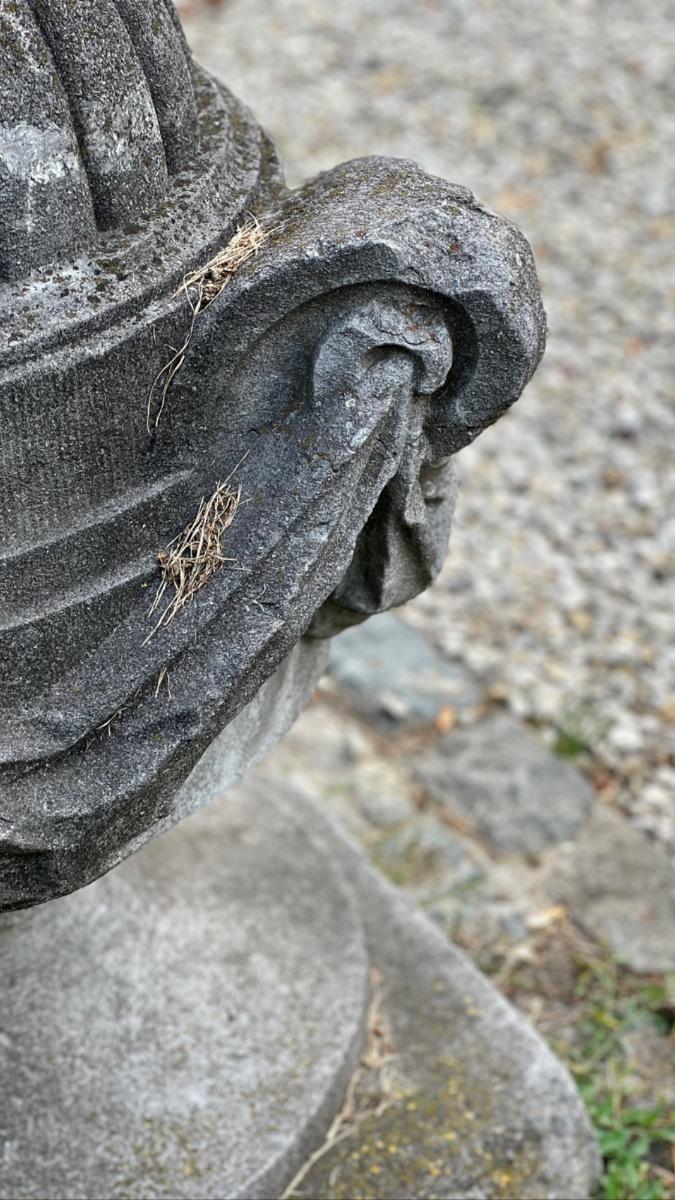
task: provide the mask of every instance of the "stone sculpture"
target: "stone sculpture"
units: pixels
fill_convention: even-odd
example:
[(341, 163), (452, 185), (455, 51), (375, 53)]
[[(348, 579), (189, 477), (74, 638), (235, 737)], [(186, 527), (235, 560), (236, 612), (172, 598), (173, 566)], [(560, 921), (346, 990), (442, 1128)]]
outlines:
[[(307, 803), (280, 795), (230, 796), (133, 858), (132, 853), (241, 777), (292, 721), (322, 673), (328, 637), (428, 586), (445, 554), (455, 492), (452, 457), (516, 401), (543, 352), (544, 322), (532, 257), (524, 237), (463, 190), (428, 176), (411, 163), (372, 158), (340, 166), (294, 192), (287, 191), (274, 149), (249, 112), (192, 61), (170, 0), (0, 0), (0, 911), (0, 1197), (267, 1197), (279, 1193), (324, 1134), (341, 1103), (366, 1033), (371, 963), (384, 973), (390, 1023), (408, 1076), (400, 1091), (404, 1113), (415, 1088), (442, 1089), (441, 1116), (409, 1136), (416, 1155), (427, 1135), (446, 1148), (470, 1104), (488, 1125), (488, 1142), (465, 1131), (458, 1166), (435, 1167), (434, 1194), (475, 1196), (502, 1162), (519, 1196), (586, 1195), (596, 1164), (587, 1126), (570, 1082), (537, 1038), (466, 961), (377, 879)], [(444, 1062), (458, 1053), (464, 1090), (449, 1104)], [(423, 1055), (418, 1034), (406, 1065), (405, 1042), (420, 1013), (433, 1018)]]
[[(481, 207), (467, 191), (429, 177), (410, 163), (369, 159), (344, 165), (289, 194), (273, 148), (248, 111), (192, 62), (172, 6), (164, 0), (22, 0), (0, 4), (0, 372), (1, 474), (0, 907), (26, 906), (67, 892), (96, 877), (173, 820), (175, 793), (219, 730), (230, 727), (240, 773), (256, 754), (273, 706), (292, 718), (324, 661), (318, 640), (367, 614), (402, 602), (428, 585), (445, 555), (454, 489), (450, 458), (517, 399), (543, 352), (543, 317), (531, 252), (517, 229)], [(156, 630), (148, 611), (160, 579), (157, 558), (226, 477), (241, 485), (241, 503), (223, 542), (225, 563), (173, 621)], [(182, 282), (234, 243), (240, 264), (187, 285)], [(262, 688), (270, 700), (248, 720), (245, 707)]]

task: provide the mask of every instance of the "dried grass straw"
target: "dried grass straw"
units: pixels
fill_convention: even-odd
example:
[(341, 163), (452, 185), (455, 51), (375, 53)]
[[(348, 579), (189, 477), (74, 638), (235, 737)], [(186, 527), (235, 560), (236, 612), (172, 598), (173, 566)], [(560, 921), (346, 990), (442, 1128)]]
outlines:
[[(382, 1010), (382, 976), (375, 967), (370, 971), (372, 996), (367, 1018), (366, 1042), (359, 1064), (350, 1081), (345, 1102), (329, 1128), (325, 1141), (309, 1158), (283, 1192), (280, 1200), (288, 1200), (303, 1195), (297, 1191), (313, 1167), (341, 1142), (357, 1133), (361, 1125), (370, 1117), (378, 1118), (393, 1104), (396, 1090), (393, 1066), (397, 1056)], [(371, 1077), (371, 1086), (363, 1096), (359, 1093), (367, 1077)]]
[(209, 499), (203, 497), (195, 519), (157, 556), (162, 570), (162, 580), (148, 615), (153, 615), (161, 606), (167, 592), (172, 588), (174, 594), (163, 610), (155, 626), (143, 643), (145, 645), (160, 628), (168, 625), (223, 564), (234, 560), (223, 556), (221, 541), (223, 534), (233, 522), (241, 500), (242, 487), (231, 488), (229, 479), (218, 486)]
[[(239, 228), (229, 243), (214, 256), (204, 267), (185, 277), (174, 298), (184, 291), (192, 312), (189, 329), (183, 345), (178, 349), (169, 347), (173, 352), (172, 358), (160, 371), (153, 382), (148, 399), (146, 422), (149, 435), (158, 427), (164, 410), (169, 389), (173, 380), (182, 367), (193, 336), (197, 317), (215, 300), (232, 277), (252, 257), (256, 255), (268, 236), (255, 216), (251, 217)], [(153, 419), (153, 404), (159, 390), (160, 398), (156, 414)]]

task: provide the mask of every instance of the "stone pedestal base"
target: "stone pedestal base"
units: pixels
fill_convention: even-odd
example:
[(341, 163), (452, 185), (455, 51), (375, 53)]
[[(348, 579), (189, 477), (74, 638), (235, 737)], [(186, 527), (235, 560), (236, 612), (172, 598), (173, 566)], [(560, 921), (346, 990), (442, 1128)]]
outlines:
[(541, 1041), (471, 965), (402, 897), (383, 882), (305, 798), (287, 793), (272, 796), (253, 781), (233, 791), (89, 887), (65, 899), (0, 918), (0, 1198), (86, 1198), (267, 1198), (279, 1195), (323, 1139), (344, 1098), (366, 1036), (370, 968), (375, 964), (381, 977), (383, 1016), (394, 1050), (388, 1108), (364, 1118), (305, 1175), (294, 1194), (317, 1197), (586, 1197), (593, 1186), (597, 1156), (584, 1111), (568, 1077)]

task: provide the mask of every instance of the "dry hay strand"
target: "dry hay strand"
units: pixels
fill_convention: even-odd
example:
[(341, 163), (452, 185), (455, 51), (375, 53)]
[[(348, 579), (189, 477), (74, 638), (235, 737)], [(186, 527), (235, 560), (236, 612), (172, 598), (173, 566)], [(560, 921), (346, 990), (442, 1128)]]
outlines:
[(231, 526), (241, 502), (242, 486), (231, 488), (228, 479), (225, 483), (219, 484), (210, 498), (203, 497), (195, 518), (166, 548), (158, 553), (157, 558), (162, 570), (162, 579), (148, 615), (153, 615), (161, 607), (167, 592), (173, 588), (173, 596), (163, 610), (154, 628), (145, 640), (143, 646), (162, 626), (167, 626), (207, 583), (223, 563), (235, 561), (223, 556), (221, 540), (224, 532)]
[[(245, 224), (240, 226), (230, 242), (213, 257), (206, 265), (185, 278), (176, 295), (184, 290), (194, 315), (197, 315), (215, 300), (229, 280), (252, 257), (258, 253), (268, 235), (257, 218), (252, 215)], [(192, 288), (197, 293), (194, 297), (189, 293)]]
[[(220, 294), (229, 281), (249, 259), (257, 254), (268, 236), (257, 218), (251, 215), (247, 221), (239, 227), (230, 242), (217, 253), (206, 265), (189, 275), (185, 276), (180, 288), (174, 293), (174, 298), (184, 292), (192, 313), (190, 325), (185, 339), (180, 348), (170, 347), (173, 355), (154, 379), (148, 399), (146, 418), (147, 432), (151, 435), (158, 428), (165, 406), (168, 393), (172, 382), (182, 367), (193, 336), (197, 318)], [(159, 390), (160, 395), (156, 413), (153, 419), (154, 400)]]
[(337, 1145), (347, 1138), (353, 1136), (368, 1118), (381, 1116), (394, 1101), (396, 1089), (395, 1069), (396, 1051), (382, 1009), (382, 975), (376, 968), (371, 968), (371, 1003), (368, 1011), (366, 1043), (357, 1068), (350, 1080), (344, 1104), (332, 1122), (323, 1144), (308, 1159), (284, 1191), (280, 1200), (291, 1200), (313, 1167)]

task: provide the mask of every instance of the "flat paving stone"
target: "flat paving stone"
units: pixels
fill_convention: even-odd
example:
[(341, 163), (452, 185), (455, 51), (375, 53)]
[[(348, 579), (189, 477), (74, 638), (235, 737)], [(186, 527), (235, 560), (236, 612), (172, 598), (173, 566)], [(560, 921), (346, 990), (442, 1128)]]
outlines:
[(592, 936), (606, 942), (619, 961), (638, 972), (666, 972), (675, 970), (675, 870), (662, 850), (617, 814), (606, 808), (597, 807), (575, 845), (563, 848), (553, 864), (545, 885), (552, 898), (565, 903), (579, 922)]
[(422, 724), (434, 721), (443, 708), (469, 707), (480, 702), (480, 692), (464, 668), (440, 656), (424, 636), (391, 612), (377, 616), (339, 635), (332, 643), (328, 670), (338, 686), (348, 697), (356, 710), (387, 727)]
[(593, 802), (593, 793), (589, 784), (572, 765), (555, 756), (514, 721), (506, 716), (497, 716), (477, 723), (468, 729), (451, 733), (442, 738), (435, 747), (416, 756), (413, 763), (414, 773), (435, 801), (457, 814), (496, 851), (506, 853), (536, 853), (550, 845), (566, 841), (577, 834)]

